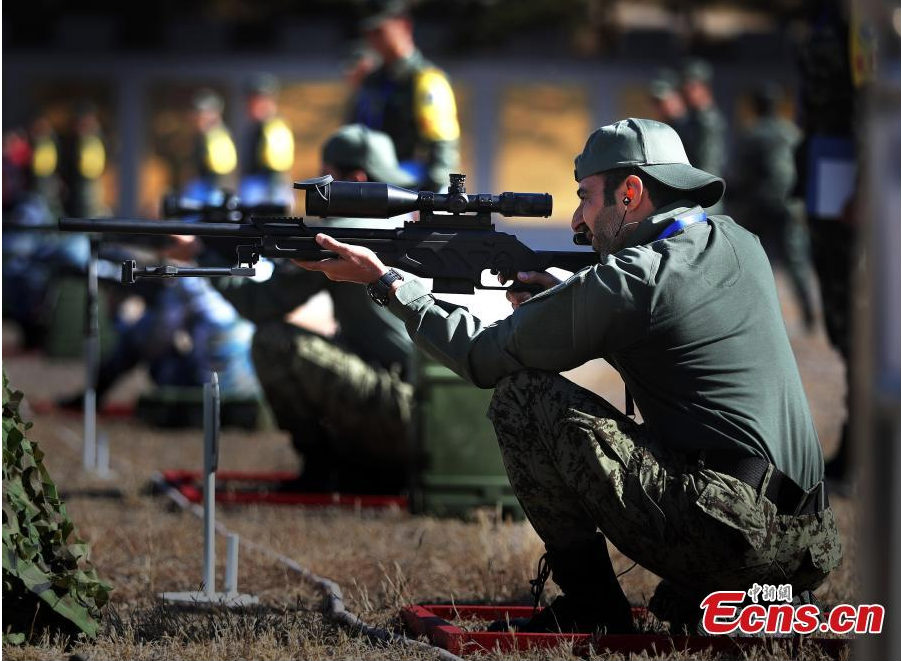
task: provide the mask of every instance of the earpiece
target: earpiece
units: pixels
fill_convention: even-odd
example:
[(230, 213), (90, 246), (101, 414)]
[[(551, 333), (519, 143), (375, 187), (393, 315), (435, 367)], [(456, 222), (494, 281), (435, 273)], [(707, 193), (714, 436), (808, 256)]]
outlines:
[[(628, 211), (627, 207), (631, 203), (632, 199), (632, 188), (628, 186), (626, 193), (623, 198), (622, 201), (624, 205), (624, 208), (621, 221), (616, 233), (614, 236), (618, 236), (620, 233), (624, 225), (624, 221)], [(629, 223), (631, 224), (635, 224), (639, 221), (636, 221), (636, 223)]]

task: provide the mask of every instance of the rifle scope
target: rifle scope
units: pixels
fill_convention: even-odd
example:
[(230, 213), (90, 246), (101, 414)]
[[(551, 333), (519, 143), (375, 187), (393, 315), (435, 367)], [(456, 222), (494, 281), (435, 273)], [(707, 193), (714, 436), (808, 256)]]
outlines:
[(466, 194), (463, 184), (464, 175), (451, 174), (451, 189), (445, 194), (428, 191), (414, 191), (390, 184), (374, 182), (356, 182), (334, 181), (330, 175), (294, 183), (294, 187), (306, 191), (306, 214), (323, 217), (388, 218), (415, 211), (430, 212), (435, 211), (455, 214), (474, 213), (495, 213), (511, 217), (549, 217), (552, 211), (552, 196), (548, 194), (505, 192), (499, 195), (483, 194)]
[(274, 202), (251, 205), (244, 204), (236, 195), (222, 191), (213, 201), (202, 201), (192, 198), (172, 194), (163, 196), (161, 208), (163, 218), (182, 218), (188, 216), (200, 216), (203, 220), (215, 222), (240, 222), (246, 217), (251, 215), (262, 216), (285, 216), (289, 211), (288, 205)]

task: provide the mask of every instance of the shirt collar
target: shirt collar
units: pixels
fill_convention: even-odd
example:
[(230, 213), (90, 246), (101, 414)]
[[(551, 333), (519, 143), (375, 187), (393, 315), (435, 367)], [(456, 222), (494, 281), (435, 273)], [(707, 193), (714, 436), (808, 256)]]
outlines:
[(689, 200), (680, 200), (672, 204), (660, 208), (653, 214), (644, 219), (627, 237), (623, 249), (652, 242), (676, 217), (685, 214), (690, 214), (702, 211), (700, 206), (691, 204)]

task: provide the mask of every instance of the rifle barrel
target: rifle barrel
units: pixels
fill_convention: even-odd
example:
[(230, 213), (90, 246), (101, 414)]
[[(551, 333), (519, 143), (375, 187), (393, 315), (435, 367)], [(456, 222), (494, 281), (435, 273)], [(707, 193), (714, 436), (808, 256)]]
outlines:
[(177, 235), (189, 235), (219, 237), (256, 238), (261, 237), (261, 231), (255, 226), (247, 224), (223, 223), (205, 223), (162, 221), (153, 221), (123, 218), (95, 218), (91, 219), (73, 218), (60, 218), (59, 229), (63, 231), (76, 232), (112, 232), (124, 234)]

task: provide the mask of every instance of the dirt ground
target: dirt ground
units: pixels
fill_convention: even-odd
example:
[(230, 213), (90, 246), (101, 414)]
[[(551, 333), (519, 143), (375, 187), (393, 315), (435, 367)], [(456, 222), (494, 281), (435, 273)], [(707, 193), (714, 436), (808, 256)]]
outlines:
[[(202, 468), (201, 432), (151, 429), (130, 421), (102, 420), (102, 431), (109, 436), (114, 478), (101, 480), (81, 472), (81, 419), (60, 414), (26, 415), (36, 423), (30, 435), (45, 450), (48, 469), (64, 493), (79, 535), (90, 543), (94, 563), (103, 579), (114, 586), (102, 633), (94, 643), (79, 642), (68, 652), (55, 640), (23, 648), (3, 645), (3, 655), (11, 659), (58, 659), (74, 651), (84, 659), (231, 658), (435, 658), (435, 653), (371, 641), (325, 620), (319, 612), (319, 595), (293, 571), (257, 551), (242, 549), (238, 589), (259, 596), (262, 606), (242, 614), (225, 612), (189, 613), (163, 605), (156, 596), (160, 592), (199, 589), (202, 571), (202, 533), (200, 520), (147, 489), (154, 472), (166, 468)], [(368, 623), (399, 630), (398, 609), (415, 602), (525, 600), (542, 547), (528, 523), (496, 520), (491, 512), (477, 513), (467, 521), (414, 516), (398, 511), (358, 511), (249, 506), (218, 508), (219, 520), (243, 539), (265, 546), (342, 585), (348, 609)], [(783, 295), (787, 325), (826, 455), (833, 452), (844, 416), (844, 367), (819, 327), (813, 335), (804, 332), (791, 298)], [(40, 356), (14, 353), (15, 331), (4, 326), (4, 365), (13, 387), (24, 391), (28, 401), (44, 400), (77, 390), (83, 379), (79, 361), (52, 362)], [(290, 470), (298, 465), (286, 435), (278, 432), (223, 431), (220, 469)], [(843, 533), (845, 561), (817, 593), (825, 604), (856, 600), (855, 499), (847, 494), (830, 495)], [(622, 385), (612, 368), (597, 361), (569, 374), (573, 379), (622, 406)], [(621, 578), (627, 595), (634, 605), (645, 605), (658, 579), (638, 566)], [(112, 399), (128, 400), (146, 384), (146, 376), (137, 373), (114, 391)], [(490, 653), (485, 658), (544, 658), (548, 652), (517, 655)], [(633, 563), (613, 549), (614, 565), (621, 572)], [(223, 580), (225, 544), (219, 538), (218, 582)], [(556, 658), (572, 656), (566, 648), (551, 652)], [(681, 653), (663, 653), (660, 658), (689, 658)], [(779, 278), (781, 294), (786, 292), (783, 279)]]

